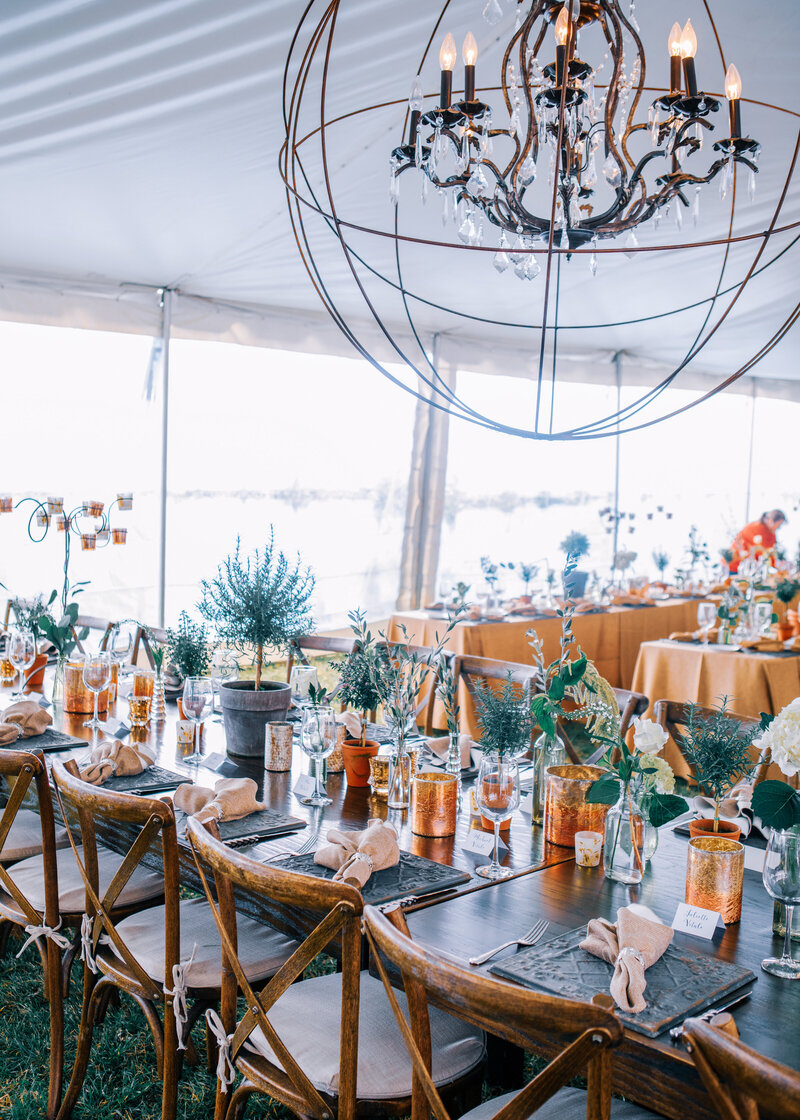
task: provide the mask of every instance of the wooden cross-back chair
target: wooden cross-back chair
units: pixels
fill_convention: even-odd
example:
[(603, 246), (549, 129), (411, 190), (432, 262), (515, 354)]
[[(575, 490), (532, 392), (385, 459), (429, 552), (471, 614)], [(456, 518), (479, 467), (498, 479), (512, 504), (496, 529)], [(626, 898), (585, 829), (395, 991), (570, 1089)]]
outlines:
[[(361, 969), (361, 925), (363, 906), (361, 894), (352, 884), (297, 874), (259, 862), (224, 846), (214, 834), (215, 824), (205, 826), (190, 818), (186, 832), (196, 854), (207, 897), (222, 938), (225, 959), (219, 1032), (221, 1042), (215, 1120), (239, 1120), (252, 1093), (266, 1094), (301, 1116), (318, 1120), (353, 1120), (358, 1113), (405, 1116), (410, 1108), (413, 1074), (380, 981)], [(309, 932), (287, 963), (259, 993), (244, 974), (237, 945), (238, 920), (234, 893), (242, 889), (259, 897), (274, 913), (281, 908), (301, 908)], [(442, 1050), (436, 1077), (441, 1091), (456, 1092), (475, 1081), (483, 1062), (484, 1045), (482, 1033), (436, 1011), (433, 1029)], [(324, 950), (339, 957), (342, 971), (300, 980), (304, 970)], [(236, 1022), (237, 994), (244, 995), (248, 1011)], [(213, 870), (213, 886), (203, 875), (204, 864)], [(236, 1074), (244, 1079), (234, 1090)]]
[(155, 662), (153, 656), (151, 639), (161, 645), (165, 645), (167, 640), (167, 629), (152, 627), (146, 627), (140, 624), (135, 635), (131, 659), (131, 665), (136, 666), (139, 662), (140, 651), (144, 651), (150, 669), (155, 669)]
[[(681, 737), (681, 731), (687, 726), (689, 703), (661, 699), (654, 703), (654, 719), (669, 733), (694, 778), (694, 768), (683, 752)], [(731, 712), (729, 716), (752, 730), (753, 739), (760, 732), (760, 720), (755, 717), (739, 715)], [(755, 774), (755, 783), (760, 782), (765, 778), (770, 764), (766, 758), (758, 767)], [(705, 720), (717, 713), (715, 709), (695, 704), (696, 714)], [(753, 762), (757, 760), (753, 752)]]
[[(80, 653), (86, 652), (83, 642), (95, 632), (98, 636), (98, 646), (99, 650), (106, 650), (113, 627), (112, 621), (106, 618), (95, 616), (79, 614), (73, 628), (73, 635)], [(80, 635), (86, 630), (89, 634)]]
[[(631, 1103), (615, 1101), (611, 1111), (612, 1050), (624, 1040), (621, 1022), (604, 1006), (568, 1000), (504, 983), (482, 973), (466, 970), (451, 959), (412, 940), (400, 908), (384, 913), (368, 905), (364, 912), (367, 939), (416, 1073), (411, 1120), (449, 1120), (449, 1115), (431, 1076), (430, 1003), (506, 1038), (511, 1031), (517, 1044), (530, 1048), (533, 1041), (545, 1038), (561, 1047), (554, 1059), (518, 1092), (487, 1101), (463, 1115), (461, 1120), (579, 1120), (654, 1120), (656, 1114)], [(408, 998), (409, 1017), (397, 1003), (384, 959), (401, 975)], [(586, 1074), (588, 1089), (565, 1088), (570, 1079)]]
[(401, 645), (411, 653), (417, 653), (422, 659), (431, 658), (431, 664), (421, 686), (415, 711), (415, 718), (417, 725), (422, 727), (423, 734), (430, 737), (433, 733), (434, 714), (437, 697), (436, 691), (441, 671), (441, 659), (453, 656), (446, 651), (442, 651), (438, 658), (433, 658), (434, 648), (403, 642), (380, 642), (378, 648), (384, 648), (390, 656), (392, 648), (397, 645)]
[(721, 1120), (758, 1120), (760, 1115), (771, 1120), (795, 1120), (800, 1114), (800, 1074), (761, 1055), (719, 1029), (703, 1021), (690, 1019), (684, 1023), (684, 1035), (687, 1049)]
[[(649, 699), (646, 695), (629, 690), (613, 687), (620, 713), (620, 737), (625, 739), (636, 717), (642, 716), (647, 710), (649, 706)], [(600, 744), (588, 757), (580, 759), (568, 735), (566, 728), (561, 724), (560, 729), (567, 752), (572, 762), (578, 762), (584, 765), (595, 765), (607, 749), (607, 744)], [(619, 752), (616, 748), (612, 755), (612, 760), (616, 762)]]
[(457, 687), (462, 684), (473, 701), (477, 699), (479, 683), (500, 684), (505, 682), (509, 679), (520, 686), (521, 698), (530, 703), (536, 691), (537, 672), (534, 666), (486, 658), (456, 654), (452, 658), (453, 673)]
[(354, 637), (329, 636), (321, 635), (308, 635), (298, 637), (292, 640), (287, 659), (287, 683), (290, 679), (292, 669), (297, 662), (303, 665), (309, 665), (308, 653), (317, 654), (333, 653), (347, 655), (352, 651), (355, 641)]
[[(221, 981), (221, 947), (209, 910), (201, 899), (179, 899), (179, 862), (174, 813), (171, 802), (117, 792), (82, 782), (74, 762), (54, 763), (53, 774), (60, 803), (80, 825), (83, 848), (72, 847), (85, 891), (87, 921), (82, 935), (86, 946), (82, 1011), (74, 1067), (58, 1118), (69, 1117), (82, 1089), (91, 1050), (94, 1024), (104, 1013), (113, 990), (127, 993), (140, 1007), (152, 1032), (162, 1089), (161, 1120), (173, 1120), (177, 1111), (177, 1087), (183, 1048), (192, 1062), (197, 1060), (189, 1035), (200, 1014), (218, 1003)], [(242, 940), (249, 975), (259, 981), (277, 970), (294, 947), (291, 941), (250, 921), (243, 923)], [(153, 878), (162, 884), (163, 902), (135, 915), (119, 916), (113, 911), (122, 889), (138, 875)], [(99, 883), (97, 862), (98, 828), (115, 829), (118, 839), (127, 850), (111, 883)], [(143, 861), (155, 854), (163, 871), (146, 871)], [(213, 1045), (208, 1041), (209, 1059)]]
[(100, 650), (111, 650), (117, 632), (129, 634), (131, 639), (130, 648), (126, 656), (120, 659), (122, 664), (132, 666), (136, 664), (135, 658), (138, 652), (139, 637), (141, 630), (140, 624), (131, 619), (118, 620), (110, 623), (100, 642)]

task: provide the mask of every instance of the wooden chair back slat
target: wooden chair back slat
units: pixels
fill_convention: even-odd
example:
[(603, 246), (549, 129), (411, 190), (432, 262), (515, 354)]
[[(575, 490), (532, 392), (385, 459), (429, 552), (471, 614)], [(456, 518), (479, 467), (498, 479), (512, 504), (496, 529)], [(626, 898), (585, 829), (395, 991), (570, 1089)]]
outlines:
[(304, 665), (310, 664), (306, 653), (334, 653), (346, 655), (352, 651), (355, 639), (351, 637), (316, 635), (309, 635), (296, 638), (292, 641), (287, 659), (287, 683), (290, 679), (292, 669), (297, 661)]
[[(633, 720), (646, 712), (649, 706), (649, 699), (646, 695), (622, 688), (613, 688), (620, 712), (620, 730), (621, 738), (625, 739), (633, 724)], [(606, 744), (602, 744), (586, 758), (580, 761), (586, 765), (594, 765), (607, 750)], [(620, 752), (616, 749), (612, 756), (612, 761), (616, 761)]]
[[(7, 801), (0, 815), (0, 885), (14, 900), (32, 925), (46, 925), (54, 929), (59, 923), (58, 886), (54, 816), (47, 771), (42, 753), (16, 750), (2, 750), (0, 754), (0, 774), (11, 788)], [(45, 904), (44, 911), (40, 913), (24, 895), (9, 876), (2, 862), (3, 847), (25, 797), (32, 786), (35, 791), (41, 825)]]
[(135, 635), (131, 658), (131, 663), (134, 667), (139, 664), (140, 654), (143, 650), (149, 666), (153, 670), (155, 666), (150, 637), (160, 645), (165, 645), (167, 640), (167, 633), (166, 629), (154, 627), (146, 627), (140, 624)]
[[(693, 777), (694, 769), (683, 751), (681, 733), (687, 725), (689, 704), (660, 698), (654, 705), (654, 718), (670, 735), (681, 755), (685, 758)], [(758, 718), (736, 714), (731, 712), (729, 716), (752, 730), (753, 738), (760, 732), (760, 722)], [(757, 768), (755, 780), (756, 784), (764, 779), (769, 768), (769, 759), (765, 759)], [(696, 714), (703, 719), (711, 718), (715, 713), (715, 709), (700, 705), (695, 705)]]
[(690, 1019), (684, 1025), (684, 1033), (688, 1050), (717, 1111), (724, 1120), (757, 1120), (760, 1115), (776, 1120), (795, 1120), (800, 1114), (800, 1073), (764, 1057), (739, 1041), (706, 1022)]

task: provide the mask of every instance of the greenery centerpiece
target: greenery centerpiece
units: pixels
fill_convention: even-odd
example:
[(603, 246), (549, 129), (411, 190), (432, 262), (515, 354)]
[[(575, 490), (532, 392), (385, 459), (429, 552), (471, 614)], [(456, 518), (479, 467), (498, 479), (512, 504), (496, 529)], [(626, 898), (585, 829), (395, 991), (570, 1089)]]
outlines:
[[(508, 783), (510, 793), (517, 771), (515, 759), (530, 747), (533, 727), (533, 718), (529, 702), (524, 695), (521, 686), (513, 681), (513, 676), (510, 671), (501, 689), (494, 688), (487, 682), (477, 682), (475, 689), (476, 714), (480, 735), (480, 744), (484, 754), (484, 761), (497, 762), (498, 782)], [(483, 816), (481, 820), (484, 828), (495, 828), (495, 857), (497, 852), (497, 832), (510, 827), (510, 817), (506, 818), (497, 828), (496, 823)], [(503, 766), (504, 761), (513, 765)]]
[[(753, 742), (753, 748), (758, 751), (761, 762), (770, 759), (788, 778), (794, 778), (800, 771), (800, 696), (784, 707), (777, 717), (761, 713), (761, 733)], [(775, 829), (784, 830), (800, 826), (800, 790), (794, 788), (787, 782), (770, 779), (757, 784), (754, 789), (752, 803), (753, 812), (767, 826)]]
[(520, 561), (516, 562), (507, 562), (503, 566), (509, 570), (518, 572), (524, 588), (523, 597), (524, 601), (530, 601), (531, 597), (531, 584), (538, 574), (539, 568), (537, 564)]
[(492, 561), (488, 555), (480, 556), (480, 565), (482, 574), (485, 581), (489, 587), (489, 595), (487, 601), (487, 608), (495, 606), (498, 592), (498, 585), (500, 577), (500, 565)]
[(660, 581), (664, 582), (667, 569), (669, 565), (670, 557), (666, 552), (660, 549), (655, 549), (652, 554), (652, 558), (658, 572)]
[[(88, 628), (83, 628), (78, 633), (77, 626), (79, 606), (74, 600), (68, 601), (62, 614), (58, 617), (54, 615), (51, 608), (58, 598), (58, 591), (54, 589), (36, 623), (38, 630), (52, 646), (56, 653), (57, 661), (52, 694), (53, 705), (62, 703), (64, 694), (64, 675), (67, 660), (80, 648), (80, 643), (89, 633)], [(73, 585), (72, 594), (79, 594), (86, 583)]]
[(239, 538), (234, 552), (223, 561), (215, 578), (201, 583), (202, 598), (198, 608), (202, 616), (213, 625), (218, 636), (242, 654), (251, 655), (255, 671), (254, 680), (223, 682), (220, 691), (229, 754), (246, 757), (263, 755), (265, 726), (272, 719), (283, 720), (288, 711), (292, 691), (287, 683), (262, 680), (265, 655), (270, 650), (286, 651), (293, 638), (306, 634), (313, 628), (310, 601), (315, 582), (311, 569), (302, 565), (299, 555), (293, 563), (275, 545), (274, 530), (272, 525), (264, 547), (242, 558)]
[(177, 626), (167, 630), (165, 648), (152, 640), (152, 635), (147, 635), (155, 663), (157, 648), (162, 663), (165, 651), (170, 663), (180, 678), (195, 677), (202, 677), (208, 674), (211, 656), (209, 646), (211, 637), (204, 623), (193, 621), (185, 610), (179, 614)]
[(565, 595), (578, 598), (584, 594), (588, 577), (588, 573), (577, 568), (578, 561), (590, 552), (590, 542), (587, 535), (574, 529), (560, 542), (560, 548), (565, 554), (568, 560), (572, 560), (567, 580), (563, 578)]
[[(720, 821), (720, 805), (737, 783), (751, 775), (754, 768), (752, 757), (753, 732), (749, 727), (730, 715), (728, 709), (728, 697), (722, 697), (720, 707), (707, 717), (702, 717), (696, 704), (691, 702), (687, 707), (685, 731), (679, 733), (679, 741), (683, 755), (694, 770), (699, 789), (714, 803), (714, 818), (710, 823), (713, 833), (739, 831), (730, 822)], [(705, 822), (692, 822), (696, 831), (702, 831)]]
[(336, 694), (343, 704), (358, 711), (361, 715), (360, 746), (362, 751), (366, 748), (367, 714), (382, 705), (388, 697), (389, 686), (386, 677), (386, 647), (378, 645), (377, 639), (367, 625), (365, 612), (357, 609), (349, 612), (348, 616), (355, 639), (353, 648), (345, 660), (336, 666), (341, 672)]

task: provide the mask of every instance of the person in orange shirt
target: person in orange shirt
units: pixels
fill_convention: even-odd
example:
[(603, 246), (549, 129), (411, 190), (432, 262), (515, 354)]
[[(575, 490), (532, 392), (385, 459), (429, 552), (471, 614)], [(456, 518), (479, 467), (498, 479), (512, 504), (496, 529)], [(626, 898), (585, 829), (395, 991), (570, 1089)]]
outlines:
[(779, 509), (773, 509), (762, 514), (759, 520), (748, 524), (737, 534), (732, 545), (733, 558), (729, 566), (731, 572), (736, 574), (741, 561), (749, 557), (757, 558), (775, 547), (777, 538), (776, 534), (778, 530), (786, 521), (786, 517), (783, 511)]

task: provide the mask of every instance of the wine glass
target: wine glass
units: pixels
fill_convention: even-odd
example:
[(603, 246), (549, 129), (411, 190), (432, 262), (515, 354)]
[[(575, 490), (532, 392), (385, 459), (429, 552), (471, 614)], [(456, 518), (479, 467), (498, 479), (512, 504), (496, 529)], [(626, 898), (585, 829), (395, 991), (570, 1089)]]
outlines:
[(21, 700), (25, 699), (24, 689), (26, 672), (32, 666), (36, 656), (36, 641), (33, 634), (28, 630), (18, 629), (11, 632), (8, 642), (7, 656), (19, 675), (18, 690), (12, 695), (12, 699)]
[(85, 722), (82, 726), (98, 729), (102, 726), (98, 713), (99, 695), (108, 684), (111, 676), (111, 654), (107, 651), (99, 651), (95, 653), (87, 653), (84, 660), (82, 676), (84, 684), (94, 694), (94, 711), (92, 719)]
[(329, 707), (312, 707), (306, 709), (303, 714), (300, 739), (302, 750), (313, 759), (315, 772), (315, 791), (311, 797), (301, 799), (303, 804), (315, 806), (323, 806), (331, 804), (331, 798), (327, 797), (321, 779), (322, 761), (331, 754), (336, 744), (337, 736), (337, 727), (334, 711)]
[(777, 977), (789, 979), (800, 979), (800, 962), (793, 960), (791, 941), (794, 906), (800, 904), (800, 836), (795, 829), (781, 830), (773, 829), (768, 844), (763, 871), (763, 879), (765, 887), (770, 896), (784, 904), (786, 915), (786, 929), (782, 956), (769, 958), (762, 961), (761, 966), (764, 971)]
[(220, 690), (222, 684), (237, 679), (239, 669), (238, 662), (230, 650), (225, 649), (215, 651), (212, 658), (210, 675), (214, 692), (214, 702), (211, 709), (216, 711), (216, 697)]
[(289, 681), (292, 691), (292, 696), (295, 706), (302, 708), (306, 705), (309, 693), (309, 685), (313, 684), (316, 689), (318, 685), (318, 677), (316, 668), (308, 665), (296, 665), (292, 667)]
[(494, 845), (492, 863), (476, 868), (476, 874), (487, 879), (494, 880), (505, 878), (512, 874), (512, 870), (501, 867), (498, 856), (499, 844), (499, 831), (501, 822), (511, 817), (520, 802), (519, 774), (516, 760), (494, 754), (483, 754), (480, 765), (475, 788), (478, 806), (482, 815), (492, 820), (494, 827)]
[(707, 645), (709, 641), (709, 634), (714, 624), (717, 614), (717, 609), (716, 604), (708, 602), (700, 602), (697, 608), (697, 616), (698, 624), (703, 632), (703, 642)]
[(194, 723), (193, 737), (194, 741), (194, 750), (191, 754), (184, 757), (182, 761), (189, 764), (199, 764), (203, 757), (200, 740), (202, 722), (210, 714), (213, 704), (213, 687), (212, 680), (208, 677), (187, 677), (184, 682), (182, 702), (184, 712)]

